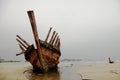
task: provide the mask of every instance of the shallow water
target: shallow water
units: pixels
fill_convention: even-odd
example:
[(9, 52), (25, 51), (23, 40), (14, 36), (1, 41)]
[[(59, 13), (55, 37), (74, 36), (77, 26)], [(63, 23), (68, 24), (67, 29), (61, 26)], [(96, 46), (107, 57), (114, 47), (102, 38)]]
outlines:
[(78, 68), (79, 69), (82, 64), (82, 62), (80, 61), (64, 61), (60, 62), (60, 64), (58, 65), (58, 69), (51, 72), (45, 73), (46, 74), (34, 73), (33, 74), (32, 69), (26, 70), (24, 73), (27, 79), (32, 80), (82, 80), (80, 75), (78, 74), (77, 73)]

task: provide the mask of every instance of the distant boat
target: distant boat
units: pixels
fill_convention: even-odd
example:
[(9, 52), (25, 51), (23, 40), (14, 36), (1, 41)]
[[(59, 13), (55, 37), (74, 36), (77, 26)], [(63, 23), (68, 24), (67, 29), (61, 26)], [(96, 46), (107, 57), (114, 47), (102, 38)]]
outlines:
[(36, 72), (43, 72), (41, 73), (47, 72), (53, 69), (56, 69), (59, 62), (59, 59), (61, 55), (60, 48), (60, 39), (58, 35), (59, 34), (55, 32), (57, 31), (54, 31), (50, 39), (48, 39), (51, 31), (53, 29), (51, 28), (49, 29), (46, 39), (44, 41), (40, 39), (39, 40), (37, 29), (35, 18), (34, 13), (33, 11), (27, 11), (29, 18), (31, 24), (34, 37), (36, 45), (36, 49), (33, 44), (31, 45), (18, 35), (17, 36), (17, 40), (16, 38), (17, 42), (18, 40), (19, 46), (22, 51), (21, 53), (16, 54), (16, 56), (23, 54), (24, 54), (26, 60), (31, 63), (33, 67), (33, 71)]

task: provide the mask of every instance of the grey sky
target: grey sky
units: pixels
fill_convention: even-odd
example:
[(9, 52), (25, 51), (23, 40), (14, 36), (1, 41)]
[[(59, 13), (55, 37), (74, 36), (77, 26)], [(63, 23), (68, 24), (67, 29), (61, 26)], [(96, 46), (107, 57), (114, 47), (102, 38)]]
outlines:
[(72, 58), (89, 59), (91, 60), (96, 59), (100, 60), (98, 59), (104, 60), (108, 58), (109, 56), (115, 59), (116, 59), (120, 60), (120, 1), (118, 0), (0, 0), (0, 51), (0, 55), (2, 58), (15, 60), (14, 59), (22, 60), (23, 56), (16, 57), (15, 54), (19, 52), (20, 52), (16, 39), (16, 34), (20, 35), (21, 36), (31, 44), (34, 42), (33, 36), (32, 34), (31, 27), (26, 11), (30, 10), (34, 10), (40, 38), (44, 40), (49, 29), (49, 27), (53, 27), (54, 30), (58, 31), (59, 34), (61, 38), (62, 47), (61, 45), (62, 54), (62, 58)]

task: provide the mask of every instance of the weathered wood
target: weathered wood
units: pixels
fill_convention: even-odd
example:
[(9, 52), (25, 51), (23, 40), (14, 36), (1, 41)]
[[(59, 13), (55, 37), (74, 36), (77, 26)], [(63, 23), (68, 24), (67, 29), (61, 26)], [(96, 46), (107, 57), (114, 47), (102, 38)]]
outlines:
[(27, 43), (29, 42), (27, 42), (22, 38), (18, 35), (15, 35), (28, 46), (29, 46), (31, 45)]
[(24, 52), (21, 52), (15, 55), (18, 56), (22, 54), (24, 54)]
[(56, 47), (59, 48), (60, 44), (60, 40), (59, 37), (56, 43)]
[(59, 38), (57, 47), (60, 49), (60, 44), (61, 46), (60, 39), (60, 38)]
[(57, 31), (54, 31), (51, 38), (49, 42), (50, 45), (51, 43), (56, 32)]
[(58, 34), (59, 33), (56, 33), (51, 43), (53, 45), (54, 42)]
[(27, 47), (24, 43), (23, 45), (23, 41), (22, 43), (19, 39), (16, 39), (23, 47), (27, 49)]
[(58, 41), (59, 37), (60, 36), (57, 36), (57, 38), (54, 44), (55, 47)]
[(23, 48), (21, 44), (19, 44), (19, 46), (22, 52), (25, 52), (25, 49)]
[(17, 56), (25, 53), (26, 50), (23, 48), (21, 44), (19, 44), (19, 46), (22, 52), (21, 52), (15, 55)]
[(45, 40), (46, 43), (48, 39), (51, 31), (52, 29), (52, 27), (50, 27), (49, 31)]
[[(30, 22), (34, 38), (35, 42), (35, 48), (34, 45), (30, 45), (22, 38), (18, 35), (17, 34), (17, 38), (16, 40), (20, 43), (19, 46), (22, 51), (21, 52), (21, 53), (15, 55), (17, 56), (23, 54), (24, 54), (26, 61), (30, 62), (32, 64), (33, 68), (33, 72), (46, 72), (52, 69), (56, 69), (59, 62), (59, 57), (61, 56), (60, 45), (60, 40), (58, 34), (57, 32), (56, 34), (56, 31), (53, 32), (51, 37), (50, 40), (49, 37), (50, 33), (52, 29), (53, 28), (50, 28), (47, 35), (45, 39), (45, 41), (44, 41), (40, 39), (39, 40), (37, 29), (35, 18), (34, 13), (33, 11), (28, 11), (28, 13), (27, 11)], [(49, 41), (48, 43), (48, 38), (49, 40)]]
[(34, 37), (37, 49), (37, 54), (39, 61), (39, 62), (42, 68), (43, 64), (42, 60), (43, 62), (42, 58), (42, 54), (40, 53), (41, 51), (39, 39), (37, 29), (35, 18), (34, 13), (33, 11), (29, 11), (27, 12), (28, 14), (31, 25)]

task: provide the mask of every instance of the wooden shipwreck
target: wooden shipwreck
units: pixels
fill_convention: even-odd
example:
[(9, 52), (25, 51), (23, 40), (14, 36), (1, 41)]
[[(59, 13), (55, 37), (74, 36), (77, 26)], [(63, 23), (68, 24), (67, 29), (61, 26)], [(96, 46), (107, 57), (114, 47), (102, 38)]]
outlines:
[(17, 42), (18, 40), (19, 46), (22, 51), (21, 53), (16, 54), (16, 56), (23, 54), (24, 54), (26, 60), (31, 63), (33, 67), (33, 71), (36, 72), (46, 72), (52, 69), (56, 69), (59, 62), (59, 59), (61, 55), (60, 48), (60, 39), (58, 35), (59, 34), (55, 32), (57, 31), (53, 31), (53, 33), (50, 39), (48, 39), (51, 31), (53, 29), (51, 28), (50, 28), (47, 35), (45, 40), (44, 41), (39, 38), (38, 35), (36, 23), (34, 13), (33, 11), (27, 11), (28, 16), (30, 21), (33, 33), (36, 46), (36, 49), (33, 44), (31, 45), (26, 41), (18, 35), (17, 36), (17, 40), (16, 38)]

